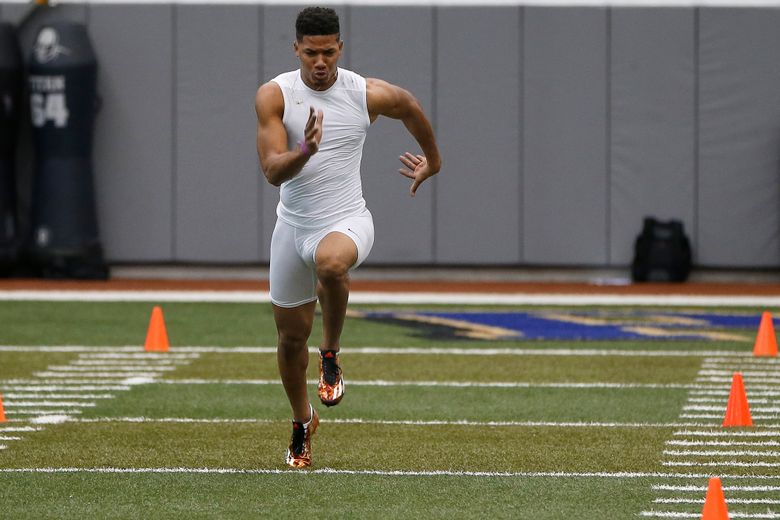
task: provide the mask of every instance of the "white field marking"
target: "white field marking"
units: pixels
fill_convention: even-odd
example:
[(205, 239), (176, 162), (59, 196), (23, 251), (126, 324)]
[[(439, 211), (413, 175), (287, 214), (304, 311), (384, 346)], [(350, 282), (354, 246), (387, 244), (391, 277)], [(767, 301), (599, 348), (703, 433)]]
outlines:
[(0, 441), (15, 441), (22, 440), (22, 437), (12, 436), (6, 436), (0, 435)]
[[(428, 348), (408, 347), (395, 348), (379, 347), (359, 347), (344, 350), (343, 354), (390, 355), (434, 355), (495, 356), (499, 355), (542, 356), (577, 356), (596, 357), (607, 356), (630, 357), (708, 357), (713, 355), (730, 356), (745, 358), (753, 354), (742, 351), (696, 351), (674, 350), (628, 350), (606, 349), (532, 349), (510, 348), (466, 348), (432, 347)], [(124, 352), (136, 352), (140, 348), (136, 346), (114, 347), (61, 346), (0, 346), (0, 352), (68, 352), (85, 353), (82, 357), (86, 357), (90, 353), (100, 353), (113, 354)], [(276, 354), (277, 346), (250, 346), (228, 347), (184, 346), (182, 347), (173, 347), (177, 353), (194, 354)], [(309, 347), (309, 353), (318, 354), (318, 347)], [(172, 353), (158, 354), (164, 356), (179, 355)]]
[[(721, 419), (725, 416), (726, 410), (723, 410), (723, 413), (719, 414), (695, 413), (684, 413), (680, 414), (680, 419)], [(765, 415), (760, 415), (751, 413), (753, 419), (763, 420), (776, 419), (780, 419), (780, 415), (775, 414)]]
[(9, 433), (28, 432), (32, 432), (39, 431), (39, 429), (33, 427), (25, 426), (23, 427), (0, 427), (0, 433)]
[[(401, 293), (351, 291), (350, 303), (379, 304), (463, 304), (514, 305), (552, 305), (575, 306), (607, 305), (668, 306), (715, 306), (780, 307), (780, 297), (772, 296), (708, 295), (640, 295), (591, 294), (456, 293), (438, 292)], [(37, 290), (0, 290), (0, 300), (13, 301), (131, 301), (162, 302), (224, 302), (247, 303), (270, 303), (270, 297), (267, 291), (127, 291), (77, 290), (59, 291)]]
[[(741, 372), (744, 378), (763, 377), (771, 377), (780, 375), (780, 371), (775, 370), (773, 371), (749, 370), (743, 370)], [(733, 368), (728, 370), (700, 370), (698, 375), (703, 376), (727, 376), (732, 377), (734, 372)]]
[(4, 403), (6, 407), (13, 409), (20, 408), (49, 407), (71, 407), (84, 408), (95, 407), (96, 403), (71, 401), (15, 401), (9, 400)]
[[(353, 386), (369, 386), (384, 387), (403, 386), (426, 387), (456, 387), (467, 388), (471, 387), (496, 388), (561, 388), (584, 389), (592, 388), (599, 389), (686, 389), (690, 385), (682, 384), (647, 384), (592, 382), (594, 383), (569, 383), (565, 382), (557, 383), (505, 382), (477, 382), (455, 381), (397, 381), (375, 380), (371, 381), (355, 380), (350, 380), (349, 384)], [(235, 380), (187, 379), (166, 379), (154, 381), (155, 383), (173, 385), (183, 384), (190, 385), (218, 384), (223, 385), (281, 385), (281, 381), (277, 379)], [(306, 381), (311, 385), (317, 384), (318, 380), (314, 379)]]
[[(687, 402), (694, 403), (717, 403), (722, 405), (724, 410), (727, 403), (727, 396), (713, 398), (711, 397), (689, 397)], [(754, 399), (751, 395), (750, 403), (751, 405), (756, 404), (769, 404), (774, 401), (767, 399)]]
[(660, 464), (664, 466), (683, 467), (694, 467), (698, 466), (705, 467), (764, 467), (771, 468), (780, 467), (780, 462), (752, 461), (733, 461), (720, 461), (716, 462), (708, 461), (704, 462), (696, 461), (664, 461)]
[(110, 366), (133, 367), (163, 366), (178, 365), (185, 365), (191, 362), (192, 358), (182, 359), (174, 359), (166, 360), (162, 359), (156, 360), (132, 359), (120, 359), (115, 358), (111, 359), (78, 359), (71, 362), (69, 366)]
[[(357, 418), (327, 419), (322, 418), (320, 422), (328, 424), (357, 424), (403, 426), (456, 426), (479, 427), (549, 427), (572, 428), (671, 428), (683, 426), (698, 427), (709, 425), (695, 424), (667, 423), (618, 423), (596, 422), (553, 422), (531, 421), (478, 421), (458, 420), (454, 421), (442, 420), (378, 420)], [(74, 418), (74, 422), (83, 423), (125, 422), (130, 423), (197, 423), (214, 424), (253, 423), (266, 424), (283, 422), (288, 423), (288, 419), (273, 420), (269, 419), (243, 418), (244, 419), (218, 418), (158, 418), (136, 417), (103, 417), (99, 418)]]
[[(733, 376), (733, 371), (732, 374), (727, 377), (716, 377), (712, 376), (702, 377), (697, 377), (696, 382), (701, 383), (719, 383), (730, 384)], [(752, 377), (750, 380), (751, 383), (768, 383), (774, 385), (780, 385), (780, 378), (758, 377)]]
[(81, 354), (78, 358), (70, 362), (69, 365), (76, 366), (99, 366), (110, 365), (127, 367), (128, 366), (154, 366), (177, 365), (184, 365), (201, 356), (198, 354), (193, 354), (194, 357), (167, 359), (159, 358), (161, 359), (137, 358), (121, 357), (101, 358), (87, 357), (87, 354)]
[[(780, 438), (780, 430), (767, 430), (745, 431), (737, 430), (733, 431), (725, 429), (717, 429), (719, 430), (707, 431), (691, 431), (685, 430), (674, 432), (673, 435), (678, 436), (689, 436), (720, 437), (776, 437)], [(777, 426), (770, 426), (766, 425), (765, 428), (774, 428)]]
[(4, 450), (7, 449), (7, 445), (0, 444), (0, 450)]
[[(715, 396), (728, 397), (730, 392), (729, 390), (697, 390), (695, 389), (688, 392), (692, 395), (708, 395)], [(752, 390), (750, 393), (751, 397), (755, 396), (758, 397), (780, 397), (780, 391), (772, 390)]]
[[(158, 379), (147, 377), (134, 377), (130, 378), (117, 378), (115, 382), (97, 379), (83, 379), (77, 378), (40, 380), (36, 379), (14, 380), (0, 380), (0, 388), (19, 390), (35, 389), (92, 390), (129, 390), (127, 385), (152, 383), (161, 384), (229, 384), (265, 385), (281, 384), (280, 380), (227, 380), (217, 379), (213, 380), (203, 379)], [(701, 388), (701, 385), (679, 384), (631, 384), (602, 382), (584, 383), (521, 383), (512, 382), (511, 385), (522, 385), (528, 388), (617, 388), (682, 389)], [(350, 384), (357, 384), (350, 379)], [(316, 383), (316, 379), (309, 382)], [(421, 382), (410, 382), (416, 384)]]
[(775, 458), (780, 457), (780, 452), (776, 451), (737, 450), (726, 450), (722, 451), (714, 450), (664, 450), (662, 454), (672, 456), (685, 456), (708, 457), (733, 456), (736, 457), (764, 457)]
[[(658, 485), (652, 485), (651, 489), (655, 490), (666, 491), (697, 492), (706, 492), (708, 486), (686, 485), (675, 485), (662, 484)], [(780, 491), (780, 486), (742, 486), (724, 485), (721, 490), (726, 491), (753, 492), (761, 492)]]
[[(111, 365), (104, 365), (101, 367), (104, 372), (126, 372), (135, 373), (141, 371), (153, 371), (163, 372), (176, 370), (177, 367), (167, 366), (146, 365), (142, 367), (136, 366), (130, 366), (113, 364)], [(55, 372), (95, 372), (101, 370), (93, 366), (76, 366), (67, 365), (63, 366), (50, 366), (45, 370)]]
[[(129, 375), (148, 377), (160, 376), (160, 374), (153, 372), (91, 372), (87, 373), (78, 373), (79, 377), (93, 378), (98, 379), (120, 379), (125, 378)], [(73, 377), (73, 374), (62, 372), (38, 372), (33, 375), (43, 378), (69, 378)]]
[(119, 351), (114, 350), (102, 352), (81, 352), (78, 357), (78, 360), (91, 361), (118, 361), (116, 360), (135, 362), (185, 362), (197, 359), (200, 355), (199, 353), (173, 352), (148, 352), (141, 350), (135, 349), (135, 352)]
[[(701, 518), (701, 513), (690, 513), (670, 511), (643, 511), (639, 514), (645, 517), (668, 518), (693, 518), (697, 519)], [(735, 512), (729, 511), (728, 515), (730, 519), (748, 518), (765, 519), (780, 519), (780, 513), (775, 513), (771, 512), (765, 513), (751, 513)]]
[[(381, 476), (416, 477), (437, 477), (446, 476), (457, 477), (508, 478), (520, 477), (527, 478), (603, 478), (607, 479), (648, 478), (702, 479), (711, 477), (710, 473), (648, 472), (493, 472), (442, 470), (419, 471), (391, 470), (356, 470), (325, 468), (312, 469), (305, 471), (290, 469), (273, 469), (207, 468), (164, 467), (152, 468), (124, 468), (104, 467), (88, 468), (66, 467), (48, 467), (46, 468), (0, 468), (0, 473), (36, 473), (49, 474), (72, 473), (125, 474), (227, 474), (250, 475), (271, 475), (286, 474), (303, 476), (330, 475)], [(734, 475), (722, 474), (719, 478), (731, 480), (741, 479), (762, 480), (777, 479), (777, 477), (762, 475)]]
[(111, 399), (116, 397), (112, 394), (66, 394), (44, 393), (5, 393), (2, 397), (9, 399), (53, 399), (57, 400), (62, 399)]
[[(775, 364), (780, 365), (780, 358), (774, 357), (760, 356), (762, 357), (751, 356), (751, 357), (742, 361), (742, 363), (750, 363), (764, 365), (770, 365)], [(714, 356), (708, 359), (706, 363), (711, 363), (715, 364), (720, 363), (730, 363), (734, 361), (731, 358)]]
[[(700, 405), (687, 405), (683, 407), (683, 410), (696, 411), (724, 411), (725, 413), (725, 408), (720, 406)], [(780, 407), (755, 407), (751, 405), (750, 408), (751, 412), (766, 413), (780, 413)]]
[[(736, 504), (745, 505), (775, 505), (780, 504), (780, 500), (772, 499), (754, 499), (728, 498), (728, 505)], [(704, 504), (704, 498), (691, 499), (689, 498), (657, 498), (652, 502), (656, 503), (669, 504)]]
[(71, 391), (125, 391), (132, 388), (126, 385), (75, 385), (64, 382), (66, 384), (50, 385), (26, 384), (21, 384), (7, 385), (0, 381), (0, 387), (21, 392), (48, 392)]
[[(723, 420), (725, 413), (725, 409), (723, 414), (681, 414), (680, 417), (682, 419), (712, 419), (714, 420), (719, 419)], [(780, 419), (780, 415), (775, 414), (767, 415), (751, 414), (753, 420), (769, 420)]]
[[(706, 362), (703, 363), (700, 369), (707, 372), (714, 371), (728, 372), (739, 371), (743, 373), (756, 372), (769, 372), (777, 375), (780, 370), (780, 365), (775, 364), (769, 365), (762, 363), (752, 363), (741, 360), (737, 361), (733, 361), (714, 364)], [(700, 375), (715, 375), (713, 374), (706, 374), (700, 373)]]
[(32, 424), (61, 424), (66, 422), (72, 418), (68, 415), (61, 414), (57, 415), (43, 415), (29, 419)]
[(81, 414), (83, 410), (75, 409), (64, 409), (46, 410), (42, 409), (22, 410), (9, 409), (5, 411), (7, 415), (56, 415)]
[(780, 442), (772, 440), (768, 441), (700, 441), (678, 440), (669, 440), (665, 442), (666, 445), (681, 446), (699, 446), (714, 447), (718, 446), (722, 447), (741, 446), (753, 446), (776, 447), (780, 446)]

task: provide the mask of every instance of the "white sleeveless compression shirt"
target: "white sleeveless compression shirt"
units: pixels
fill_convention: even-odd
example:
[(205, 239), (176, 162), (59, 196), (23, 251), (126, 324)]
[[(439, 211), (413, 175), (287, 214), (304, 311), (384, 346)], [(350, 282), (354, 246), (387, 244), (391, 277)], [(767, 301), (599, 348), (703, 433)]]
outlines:
[(281, 184), (280, 201), (277, 207), (277, 214), (280, 219), (296, 227), (312, 229), (330, 225), (345, 217), (362, 214), (366, 209), (361, 186), (360, 167), (366, 132), (370, 124), (366, 98), (366, 79), (355, 73), (339, 67), (336, 82), (326, 91), (316, 91), (305, 85), (298, 70), (282, 74), (271, 80), (280, 86), (284, 99), (284, 109), (283, 122), (287, 132), (289, 149), (294, 149), (303, 138), (305, 126), (312, 106), (317, 110), (323, 110), (323, 132), (318, 152), (310, 157), (300, 173)]

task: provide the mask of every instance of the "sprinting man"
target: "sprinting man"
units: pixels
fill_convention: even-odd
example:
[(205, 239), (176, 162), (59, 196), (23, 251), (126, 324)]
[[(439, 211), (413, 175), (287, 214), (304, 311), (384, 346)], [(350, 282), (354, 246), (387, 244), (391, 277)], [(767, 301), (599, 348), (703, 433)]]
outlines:
[(373, 220), (363, 198), (360, 175), (362, 150), (368, 128), (380, 115), (401, 120), (419, 145), (423, 154), (402, 154), (400, 173), (412, 180), (410, 192), (413, 197), (421, 184), (440, 170), (441, 159), (431, 125), (417, 100), (406, 90), (378, 79), (366, 78), (337, 66), (343, 49), (338, 15), (330, 8), (309, 7), (299, 13), (296, 22), (296, 40), (293, 47), (301, 69), (282, 74), (260, 87), (256, 95), (257, 129), (257, 149), (262, 170), (269, 183), (281, 188), (270, 252), (270, 291), (278, 338), (277, 359), (282, 382), (292, 409), (293, 431), (286, 457), (286, 464), (298, 468), (311, 465), (311, 438), (320, 422), (307, 394), (308, 343), (318, 298), (321, 306), (323, 336), (320, 345), (320, 372), (318, 395), (324, 406), (338, 405), (344, 394), (344, 382), (338, 357), (349, 294), (349, 271), (362, 263), (370, 252), (374, 238)]

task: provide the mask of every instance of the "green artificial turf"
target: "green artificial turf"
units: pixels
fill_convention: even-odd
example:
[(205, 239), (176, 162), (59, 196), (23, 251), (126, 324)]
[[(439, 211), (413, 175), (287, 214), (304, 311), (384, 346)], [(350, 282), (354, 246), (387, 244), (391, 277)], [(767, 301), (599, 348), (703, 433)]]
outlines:
[[(273, 347), (277, 336), (268, 304), (167, 303), (163, 305), (172, 353), (189, 346), (215, 346), (154, 381), (135, 380), (128, 390), (116, 389), (61, 424), (39, 424), (37, 432), (7, 433), (3, 429), (30, 425), (10, 409), (10, 422), (0, 423), (0, 437), (19, 435), (21, 439), (0, 442), (0, 518), (433, 518), (630, 519), (652, 509), (697, 515), (702, 504), (653, 504), (654, 497), (680, 495), (650, 489), (656, 483), (694, 484), (701, 488), (687, 496), (700, 501), (709, 472), (770, 477), (738, 480), (739, 484), (780, 485), (780, 468), (704, 468), (663, 466), (665, 443), (684, 427), (680, 416), (706, 357), (700, 351), (745, 351), (732, 365), (752, 361), (749, 330), (741, 341), (486, 341), (426, 338), (413, 327), (348, 318), (342, 348), (347, 394), (338, 408), (317, 406), (322, 422), (313, 442), (314, 470), (290, 471), (282, 461), (290, 434), (289, 407), (279, 379)], [(135, 346), (141, 354), (152, 303), (0, 302), (0, 345), (29, 345), (28, 351), (0, 349), (0, 393), (24, 393), (14, 387), (21, 378), (30, 386), (40, 379), (35, 373), (75, 361), (81, 353), (40, 351), (43, 345)], [(485, 355), (451, 355), (424, 351), (433, 347), (482, 350)], [(762, 513), (777, 506), (743, 505), (731, 506), (730, 511)], [(235, 345), (272, 347), (268, 352), (234, 352)], [(59, 390), (45, 390), (23, 399), (45, 401)], [(778, 371), (777, 364), (746, 366), (745, 370)], [(422, 349), (403, 354), (381, 352), (381, 348), (411, 348)], [(316, 355), (310, 357), (309, 379), (317, 379)], [(138, 474), (96, 473), (100, 469), (121, 468)], [(699, 430), (721, 431), (715, 419)], [(634, 351), (653, 351), (653, 355), (617, 355)], [(320, 331), (316, 326), (310, 343), (316, 347)], [(361, 347), (377, 347), (377, 353), (361, 352)], [(462, 472), (466, 474), (435, 475), (430, 472)], [(523, 349), (512, 354), (490, 350)], [(158, 467), (170, 473), (151, 473)]]

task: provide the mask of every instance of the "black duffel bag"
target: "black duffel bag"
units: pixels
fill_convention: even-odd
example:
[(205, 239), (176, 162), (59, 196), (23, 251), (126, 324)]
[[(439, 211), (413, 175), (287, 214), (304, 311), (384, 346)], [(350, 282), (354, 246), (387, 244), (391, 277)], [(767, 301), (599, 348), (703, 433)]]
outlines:
[(692, 258), (690, 242), (684, 231), (683, 222), (676, 220), (663, 222), (651, 217), (645, 217), (642, 231), (637, 238), (635, 244), (635, 253), (632, 265), (632, 279), (636, 282), (684, 282), (688, 277), (691, 270)]

